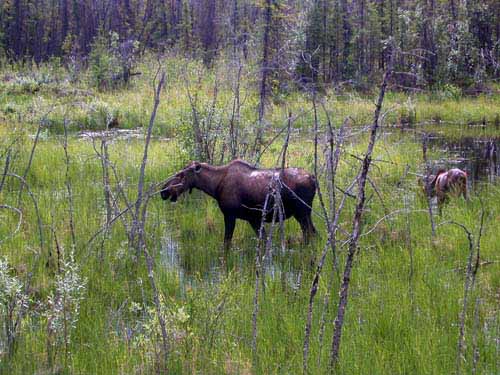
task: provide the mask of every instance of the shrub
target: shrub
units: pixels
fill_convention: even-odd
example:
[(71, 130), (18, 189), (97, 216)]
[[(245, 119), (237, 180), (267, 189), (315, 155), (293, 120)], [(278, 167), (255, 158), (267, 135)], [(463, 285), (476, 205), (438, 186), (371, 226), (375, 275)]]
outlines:
[(120, 43), (119, 36), (116, 32), (112, 32), (107, 36), (101, 33), (94, 40), (89, 57), (89, 71), (91, 83), (99, 89), (103, 90), (115, 88), (128, 84), (131, 76), (135, 74), (131, 72), (137, 63), (138, 42), (134, 40), (127, 40)]
[(16, 276), (12, 275), (12, 270), (6, 259), (0, 259), (0, 316), (2, 323), (0, 329), (0, 355), (4, 352), (11, 354), (13, 349), (16, 338), (21, 325), (21, 321), (28, 306), (28, 297), (24, 292), (24, 285)]

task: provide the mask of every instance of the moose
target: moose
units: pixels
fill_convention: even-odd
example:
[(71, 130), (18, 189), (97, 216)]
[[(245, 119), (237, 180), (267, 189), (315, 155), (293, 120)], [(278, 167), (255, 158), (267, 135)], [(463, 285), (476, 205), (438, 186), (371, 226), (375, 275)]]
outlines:
[(161, 199), (176, 202), (180, 195), (195, 188), (200, 190), (217, 200), (220, 209), (224, 216), (225, 229), (224, 240), (224, 247), (229, 249), (237, 218), (249, 222), (258, 237), (263, 220), (270, 223), (273, 219), (274, 200), (270, 191), (275, 188), (281, 198), (283, 220), (293, 216), (299, 223), (303, 234), (303, 240), (306, 244), (316, 232), (311, 216), (311, 209), (317, 186), (316, 177), (300, 168), (259, 169), (242, 160), (237, 159), (223, 166), (213, 166), (209, 164), (193, 161), (167, 181), (161, 190)]
[(437, 196), (438, 207), (441, 212), (442, 206), (446, 203), (450, 194), (459, 197), (461, 194), (467, 200), (467, 173), (459, 168), (454, 168), (447, 171), (444, 169), (439, 169), (435, 175), (431, 175), (424, 177), (424, 183), (431, 197)]

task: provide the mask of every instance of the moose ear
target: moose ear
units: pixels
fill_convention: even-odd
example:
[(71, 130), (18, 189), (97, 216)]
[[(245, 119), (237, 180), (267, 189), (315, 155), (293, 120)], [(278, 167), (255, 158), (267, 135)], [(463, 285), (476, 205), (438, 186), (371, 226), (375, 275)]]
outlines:
[(195, 173), (199, 173), (201, 170), (201, 164), (196, 162), (194, 166), (194, 169)]

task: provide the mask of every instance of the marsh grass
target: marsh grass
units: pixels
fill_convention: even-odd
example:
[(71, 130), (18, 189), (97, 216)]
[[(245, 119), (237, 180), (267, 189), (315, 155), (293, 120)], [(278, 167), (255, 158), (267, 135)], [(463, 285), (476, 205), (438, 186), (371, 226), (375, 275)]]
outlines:
[[(57, 273), (57, 251), (54, 232), (63, 252), (70, 252), (69, 206), (65, 180), (65, 161), (60, 132), (65, 117), (74, 131), (83, 128), (102, 129), (109, 116), (117, 115), (124, 129), (145, 126), (151, 102), (150, 85), (145, 81), (136, 81), (130, 89), (113, 92), (59, 95), (40, 84), (35, 94), (21, 90), (0, 93), (0, 152), (12, 143), (12, 173), (22, 174), (27, 163), (35, 130), (41, 114), (56, 105), (37, 148), (27, 180), (39, 204), (46, 246), (40, 249), (34, 207), (27, 193), (22, 194), (23, 223), (20, 231), (0, 245), (0, 256), (5, 256), (20, 279), (25, 280), (32, 271), (30, 312), (23, 321), (13, 356), (0, 353), (0, 372), (7, 374), (42, 373), (151, 373), (157, 369), (160, 341), (144, 259), (129, 249), (125, 228), (118, 220), (110, 231), (87, 243), (106, 221), (101, 165), (89, 141), (72, 133), (69, 138), (69, 179), (73, 192), (76, 239), (75, 259), (87, 283), (66, 366), (60, 361), (50, 369), (47, 362), (47, 321), (43, 312)], [(344, 374), (438, 374), (454, 372), (468, 243), (461, 229), (450, 226), (439, 226), (435, 239), (431, 239), (429, 219), (415, 175), (403, 173), (407, 167), (414, 173), (423, 173), (420, 138), (389, 127), (410, 110), (415, 111), (417, 122), (433, 121), (423, 131), (437, 130), (452, 134), (482, 134), (483, 130), (468, 126), (454, 127), (443, 122), (475, 122), (487, 118), (487, 131), (496, 134), (489, 124), (498, 114), (499, 96), (466, 99), (431, 99), (421, 94), (410, 99), (400, 93), (390, 94), (385, 108), (395, 108), (384, 120), (387, 126), (377, 144), (370, 176), (380, 195), (370, 185), (367, 192), (368, 204), (363, 223), (367, 235), (362, 237), (352, 277), (351, 298), (346, 317), (338, 371)], [(168, 367), (172, 373), (241, 374), (297, 373), (302, 365), (302, 349), (309, 291), (317, 259), (327, 235), (322, 218), (312, 215), (320, 237), (308, 247), (301, 244), (298, 224), (291, 220), (285, 223), (286, 251), (282, 252), (278, 243), (273, 246), (273, 261), (266, 269), (258, 319), (257, 368), (252, 368), (251, 327), (254, 289), (256, 237), (248, 224), (238, 221), (231, 252), (222, 250), (223, 220), (215, 201), (196, 191), (182, 196), (175, 205), (155, 197), (150, 203), (146, 227), (147, 246), (155, 261), (155, 274), (171, 339)], [(481, 244), (481, 266), (471, 300), (480, 299), (477, 341), (479, 352), (478, 373), (498, 373), (498, 292), (500, 288), (498, 245), (498, 223), (500, 219), (500, 185), (476, 183), (470, 201), (452, 200), (437, 221), (455, 220), (477, 233), (483, 200), (488, 215)], [(146, 173), (146, 184), (161, 181), (183, 167), (193, 157), (186, 148), (189, 119), (189, 108), (182, 82), (173, 63), (168, 68), (171, 76), (159, 112)], [(284, 123), (289, 108), (302, 115), (295, 123), (288, 154), (288, 164), (313, 170), (310, 104), (304, 94), (290, 94), (286, 99), (288, 109), (279, 103), (270, 103), (269, 136)], [(143, 145), (140, 137), (110, 141), (110, 158), (117, 168), (119, 181), (112, 176), (112, 186), (120, 182), (130, 201), (134, 201)], [(326, 373), (336, 306), (334, 297), (325, 312), (323, 302), (314, 304), (309, 367), (311, 374)], [(354, 116), (353, 129), (368, 122), (373, 108), (370, 99), (354, 94), (328, 100), (335, 119)], [(337, 181), (342, 188), (356, 175), (360, 164), (348, 154), (361, 155), (367, 141), (363, 134), (347, 139)], [(340, 275), (328, 257), (316, 300), (321, 302), (331, 282), (330, 296), (338, 295)], [(17, 205), (19, 182), (9, 177), (0, 195), (0, 203)], [(0, 238), (6, 238), (16, 226), (18, 217), (3, 209), (0, 213)], [(250, 96), (245, 106), (241, 127), (250, 126), (254, 122), (256, 97)], [(275, 166), (282, 145), (279, 140), (263, 156), (262, 165)], [(466, 322), (466, 342), (472, 342), (474, 306), (470, 306)], [(350, 199), (340, 222), (347, 232), (355, 202)], [(208, 97), (213, 77), (207, 75), (198, 95)], [(323, 348), (317, 340), (323, 312), (326, 320)], [(472, 349), (467, 345), (465, 371), (472, 367)], [(408, 241), (413, 247), (413, 272), (410, 280), (410, 259)], [(441, 150), (430, 149), (429, 159), (440, 159)], [(102, 103), (102, 114), (89, 109), (92, 103)], [(339, 250), (339, 264), (344, 264), (345, 246)], [(68, 86), (88, 91), (85, 82)], [(221, 101), (228, 101), (229, 93), (221, 94)], [(323, 172), (318, 176), (321, 184), (325, 184)], [(0, 153), (2, 166), (6, 157)], [(316, 200), (314, 210), (320, 211)]]
[[(122, 89), (101, 92), (92, 87), (88, 77), (84, 73), (78, 82), (71, 80), (70, 74), (60, 67), (54, 67), (50, 64), (18, 70), (4, 70), (0, 75), (0, 119), (9, 124), (17, 122), (36, 124), (42, 114), (49, 112), (47, 129), (51, 133), (62, 134), (64, 119), (68, 120), (71, 130), (103, 130), (110, 119), (116, 119), (118, 128), (133, 129), (144, 126), (149, 121), (149, 109), (152, 98), (150, 78), (155, 69), (156, 59), (150, 56), (144, 59), (138, 68), (143, 74), (134, 79), (130, 85)], [(165, 137), (185, 137), (190, 135), (191, 109), (186, 90), (195, 92), (201, 107), (207, 109), (212, 103), (214, 84), (218, 86), (217, 106), (222, 121), (228, 122), (232, 100), (233, 69), (228, 61), (222, 61), (215, 70), (208, 70), (199, 62), (177, 58), (166, 58), (163, 62), (167, 75), (167, 85), (158, 112), (154, 134)], [(488, 127), (497, 128), (499, 119), (500, 95), (486, 94), (475, 97), (450, 96), (439, 90), (431, 94), (423, 93), (408, 94), (395, 92), (388, 93), (384, 103), (385, 123), (405, 127), (425, 124), (446, 125), (450, 123), (470, 125), (483, 124)], [(289, 111), (300, 115), (294, 124), (295, 129), (309, 130), (313, 121), (310, 99), (305, 92), (287, 92), (268, 104), (266, 122), (271, 128), (283, 125)], [(339, 126), (345, 117), (350, 116), (356, 126), (370, 123), (373, 110), (373, 97), (352, 92), (339, 93), (332, 91), (326, 93), (327, 106)], [(243, 132), (256, 125), (256, 109), (258, 105), (258, 96), (255, 84), (256, 68), (250, 65), (245, 67), (242, 78), (240, 127)], [(325, 122), (324, 115), (320, 113), (320, 121)]]
[[(311, 265), (318, 251), (315, 245), (303, 247), (298, 239), (299, 229), (296, 223), (287, 221), (286, 232), (288, 247), (284, 255), (276, 244), (272, 267), (266, 274), (258, 321), (259, 337), (259, 368), (251, 370), (251, 326), (254, 236), (248, 225), (238, 222), (234, 248), (228, 255), (222, 252), (221, 243), (223, 222), (215, 202), (196, 191), (173, 205), (155, 199), (150, 208), (147, 230), (149, 246), (156, 259), (156, 274), (168, 311), (178, 312), (181, 307), (188, 317), (173, 322), (175, 342), (170, 365), (173, 372), (236, 373), (294, 373), (301, 365), (301, 349), (308, 291), (314, 269)], [(452, 227), (440, 227), (436, 239), (431, 241), (427, 213), (418, 211), (410, 214), (411, 238), (414, 250), (413, 296), (409, 291), (409, 256), (405, 244), (405, 216), (397, 215), (381, 223), (361, 241), (360, 252), (354, 272), (352, 301), (349, 306), (341, 355), (342, 373), (451, 373), (454, 368), (459, 315), (468, 242), (460, 231)], [(148, 337), (148, 325), (154, 324), (154, 318), (146, 311), (150, 306), (151, 297), (142, 260), (137, 264), (128, 248), (124, 229), (118, 222), (102, 245), (99, 238), (88, 247), (86, 242), (105, 220), (100, 170), (89, 141), (71, 137), (69, 144), (71, 159), (70, 177), (74, 194), (77, 247), (76, 256), (88, 285), (71, 348), (70, 364), (64, 371), (86, 373), (149, 372), (154, 364), (155, 335)], [(40, 143), (28, 178), (39, 201), (44, 223), (52, 225), (65, 249), (69, 246), (68, 205), (64, 188), (64, 157), (60, 140), (51, 137)], [(420, 170), (419, 145), (409, 139), (399, 143), (387, 141), (377, 147), (377, 157), (392, 162), (380, 164), (372, 170), (372, 178), (382, 195), (384, 206), (391, 210), (402, 209), (402, 195), (409, 195), (412, 210), (423, 209), (412, 176), (403, 181), (404, 189), (397, 191), (393, 188), (400, 178), (407, 163), (416, 171)], [(479, 312), (481, 324), (478, 343), (480, 352), (479, 369), (483, 372), (495, 372), (495, 346), (491, 322), (498, 308), (495, 294), (500, 284), (497, 263), (480, 268), (478, 285), (474, 292), (483, 301)], [(25, 321), (15, 355), (9, 359), (2, 357), (2, 371), (13, 373), (37, 372), (45, 368), (45, 319), (35, 314)], [(2, 251), (11, 264), (31, 269), (37, 245), (32, 206), (24, 197), (25, 218), (22, 232), (1, 246)], [(126, 187), (132, 189), (138, 176), (141, 141), (131, 140), (111, 143), (111, 160), (115, 162)], [(148, 181), (158, 181), (169, 175), (186, 161), (175, 157), (178, 145), (171, 141), (155, 141), (152, 145), (152, 156), (147, 175)], [(489, 219), (482, 242), (483, 260), (498, 262), (496, 247), (498, 239), (494, 224), (500, 212), (498, 185), (485, 185), (481, 190), (481, 198), (488, 203)], [(476, 229), (480, 207), (479, 198), (473, 194), (471, 202), (453, 201), (445, 209), (442, 220), (452, 219)], [(311, 342), (311, 373), (324, 373), (335, 306), (330, 305), (327, 314), (327, 325), (321, 359), (317, 339)], [(33, 287), (36, 297), (43, 301), (53, 284), (54, 264), (46, 268), (43, 260), (35, 268)], [(296, 137), (290, 146), (291, 164), (309, 166), (310, 143)], [(166, 235), (176, 240), (179, 263), (174, 268), (162, 267), (162, 238)], [(368, 230), (385, 214), (382, 202), (369, 190), (370, 200), (364, 225)], [(355, 173), (349, 161), (341, 165), (340, 185)], [(313, 338), (317, 335), (323, 304), (316, 304), (313, 317)], [(6, 218), (0, 226), (5, 235), (15, 223), (15, 218)], [(4, 202), (15, 198), (15, 184), (1, 195)], [(361, 152), (363, 141), (347, 146), (351, 153)], [(54, 240), (46, 227), (44, 233), (54, 255)], [(27, 159), (25, 146), (19, 148), (19, 162)], [(319, 232), (324, 233), (322, 221), (314, 216)], [(333, 289), (338, 291), (339, 275), (334, 274)], [(320, 295), (325, 294), (326, 278), (320, 282)], [(265, 157), (264, 164), (274, 162), (271, 152)], [(471, 333), (472, 321), (467, 319), (467, 334)], [(40, 254), (45, 261), (47, 248)]]

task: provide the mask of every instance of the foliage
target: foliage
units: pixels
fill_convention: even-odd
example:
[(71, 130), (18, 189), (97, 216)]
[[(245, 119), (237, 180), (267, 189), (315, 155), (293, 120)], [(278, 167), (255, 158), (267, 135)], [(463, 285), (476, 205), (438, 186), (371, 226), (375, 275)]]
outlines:
[(87, 281), (80, 274), (79, 266), (75, 261), (73, 252), (69, 252), (69, 256), (64, 257), (61, 261), (60, 272), (56, 275), (54, 283), (54, 291), (48, 296), (46, 313), (47, 319), (48, 345), (49, 366), (51, 366), (56, 358), (57, 352), (53, 349), (59, 347), (64, 347), (66, 357), (70, 354), (68, 347), (71, 343), (72, 333), (75, 329), (79, 319), (80, 307), (83, 300)]
[(271, 4), (271, 19), (267, 42), (270, 80), (269, 92), (278, 94), (293, 87), (292, 81), (302, 83), (309, 80), (321, 84), (348, 83), (365, 90), (373, 86), (375, 79), (387, 64), (389, 53), (384, 41), (390, 38), (396, 41), (397, 47), (409, 53), (397, 60), (398, 71), (416, 75), (401, 77), (401, 85), (408, 88), (439, 85), (447, 83), (467, 87), (478, 79), (498, 78), (500, 57), (499, 38), (499, 14), (497, 1), (491, 0), (477, 2), (420, 0), (408, 2), (392, 0), (313, 0), (303, 1), (281, 0), (258, 1), (240, 0), (182, 0), (165, 2), (135, 1), (114, 2), (83, 0), (73, 6), (69, 0), (39, 3), (33, 0), (8, 0), (0, 4), (0, 54), (20, 63), (46, 61), (55, 56), (60, 57), (71, 70), (71, 80), (76, 79), (88, 57), (93, 68), (91, 78), (96, 86), (102, 89), (118, 87), (127, 81), (133, 67), (136, 53), (148, 51), (175, 52), (181, 57), (201, 58), (207, 67), (216, 67), (217, 58), (224, 53), (242, 53), (246, 62), (257, 64), (263, 59), (266, 4)]
[(118, 33), (113, 32), (108, 35), (100, 34), (95, 38), (89, 56), (89, 69), (91, 81), (95, 86), (101, 90), (115, 88), (128, 83), (132, 74), (132, 70), (136, 64), (136, 58), (138, 50), (138, 42), (133, 40), (128, 40), (120, 42)]
[(5, 353), (12, 354), (13, 346), (18, 334), (18, 330), (21, 328), (24, 311), (28, 308), (29, 298), (25, 293), (25, 287), (22, 281), (17, 276), (13, 275), (13, 271), (5, 258), (0, 258), (0, 316), (2, 323), (0, 330), (0, 360)]

